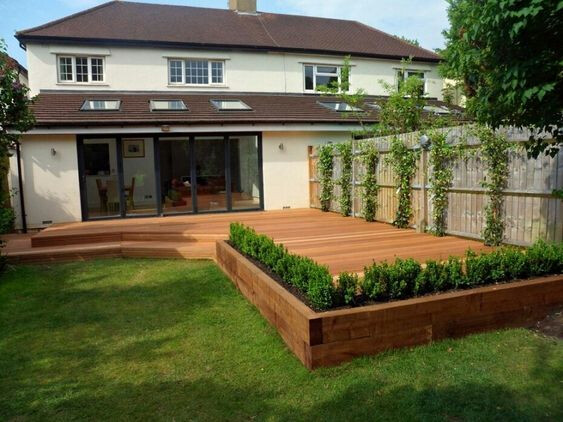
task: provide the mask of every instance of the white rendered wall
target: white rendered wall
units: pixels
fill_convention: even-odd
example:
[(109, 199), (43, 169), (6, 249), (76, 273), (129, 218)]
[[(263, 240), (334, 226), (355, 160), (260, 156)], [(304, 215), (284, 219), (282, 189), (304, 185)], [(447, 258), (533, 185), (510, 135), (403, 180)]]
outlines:
[[(350, 134), (346, 132), (264, 132), (263, 137), (263, 170), (265, 210), (275, 210), (287, 208), (309, 208), (309, 179), (308, 146), (324, 144), (330, 142), (336, 143), (350, 139)], [(280, 144), (283, 144), (283, 149), (280, 149)]]
[[(32, 229), (47, 226), (42, 222), (49, 221), (57, 223), (81, 220), (80, 193), (79, 184), (77, 154), (75, 136), (67, 135), (27, 135), (22, 138), (21, 146), (23, 185), (28, 227)], [(12, 188), (17, 188), (17, 160), (13, 156), (10, 160), (10, 184)], [(21, 228), (21, 221), (19, 209), (19, 195), (13, 195), (13, 202), (18, 217), (17, 228)], [(52, 148), (56, 151), (56, 155), (52, 155)]]
[[(27, 49), (29, 80), (32, 96), (46, 89), (141, 91), (174, 91), (199, 92), (204, 91), (233, 92), (304, 93), (303, 63), (342, 65), (344, 57), (281, 53), (214, 51), (169, 50), (153, 48), (95, 47), (56, 45), (29, 43)], [(168, 86), (168, 61), (169, 57), (178, 58), (201, 58), (225, 60), (225, 84), (221, 86), (185, 87), (178, 85)], [(105, 82), (100, 84), (63, 84), (57, 82), (57, 54), (77, 55), (81, 54), (105, 57)], [(396, 72), (401, 66), (399, 61), (377, 59), (353, 58), (351, 62), (351, 89), (364, 88), (369, 95), (386, 95), (379, 81), (383, 80), (392, 84), (396, 84)], [(427, 82), (427, 96), (441, 98), (443, 81), (439, 74), (435, 63), (413, 63), (407, 68), (425, 71)]]

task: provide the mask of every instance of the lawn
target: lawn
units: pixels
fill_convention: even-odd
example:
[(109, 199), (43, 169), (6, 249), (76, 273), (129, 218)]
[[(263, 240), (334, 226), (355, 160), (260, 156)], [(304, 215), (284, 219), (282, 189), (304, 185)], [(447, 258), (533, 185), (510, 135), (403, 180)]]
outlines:
[(24, 266), (9, 270), (0, 277), (0, 420), (210, 420), (292, 420), (563, 420), (563, 342), (523, 329), (500, 331), (357, 359), (338, 367), (308, 372), (287, 349), (275, 331), (239, 293), (215, 265), (209, 262), (130, 260), (103, 260), (46, 266)]

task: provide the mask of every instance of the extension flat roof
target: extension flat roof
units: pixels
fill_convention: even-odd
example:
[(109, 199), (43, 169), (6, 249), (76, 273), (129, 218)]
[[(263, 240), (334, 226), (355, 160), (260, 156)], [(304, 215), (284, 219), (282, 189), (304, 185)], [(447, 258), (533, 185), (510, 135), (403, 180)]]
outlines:
[(433, 52), (413, 45), (398, 38), (356, 21), (268, 13), (240, 14), (231, 10), (141, 3), (122, 1), (112, 1), (37, 27), (17, 32), (16, 37), (20, 42), (54, 40), (90, 43), (141, 45), (157, 45), (177, 47), (239, 49), (304, 52), (399, 59), (411, 57), (417, 61), (438, 62), (441, 58)]

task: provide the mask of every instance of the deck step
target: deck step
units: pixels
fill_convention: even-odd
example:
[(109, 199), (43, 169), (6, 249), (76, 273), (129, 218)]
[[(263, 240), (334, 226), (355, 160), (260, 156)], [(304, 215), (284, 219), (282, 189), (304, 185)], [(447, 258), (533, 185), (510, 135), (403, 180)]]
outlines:
[(139, 242), (171, 242), (176, 243), (181, 242), (186, 243), (191, 242), (198, 243), (202, 242), (204, 243), (213, 242), (227, 238), (227, 234), (215, 234), (161, 231), (156, 232), (152, 231), (143, 232), (137, 231), (115, 231), (113, 232), (100, 232), (80, 233), (42, 234), (36, 235), (31, 238), (31, 245), (33, 248), (42, 247), (58, 247), (70, 245), (82, 245), (99, 243), (124, 242), (136, 241)]
[(215, 256), (215, 242), (131, 242), (127, 241), (122, 243), (122, 256), (126, 257), (161, 258), (201, 259), (213, 259)]
[(115, 242), (47, 247), (37, 247), (25, 250), (7, 251), (6, 255), (10, 264), (32, 264), (58, 262), (84, 261), (89, 259), (115, 257), (148, 258), (207, 259), (215, 259), (215, 242), (160, 242), (156, 241), (144, 242), (128, 241), (124, 242)]
[(16, 264), (28, 264), (58, 262), (63, 262), (82, 261), (90, 259), (100, 258), (121, 257), (121, 246), (120, 242), (110, 242), (112, 243), (82, 245), (78, 247), (71, 245), (55, 247), (47, 247), (33, 248), (21, 251), (7, 251), (6, 255), (9, 263)]

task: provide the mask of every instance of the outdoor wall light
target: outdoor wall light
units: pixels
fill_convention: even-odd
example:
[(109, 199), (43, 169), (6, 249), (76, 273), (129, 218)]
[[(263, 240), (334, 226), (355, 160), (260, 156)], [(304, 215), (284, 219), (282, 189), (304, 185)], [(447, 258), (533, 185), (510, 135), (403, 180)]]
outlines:
[(51, 148), (51, 154), (52, 156), (56, 156), (57, 152), (55, 148)]
[(278, 147), (279, 147), (279, 150), (283, 151), (284, 149), (285, 148), (283, 143), (280, 143)]
[(431, 142), (430, 138), (426, 135), (422, 135), (419, 139), (421, 149), (427, 150), (430, 148)]
[(170, 126), (166, 125), (162, 125), (161, 127), (161, 131), (164, 132), (170, 132)]

